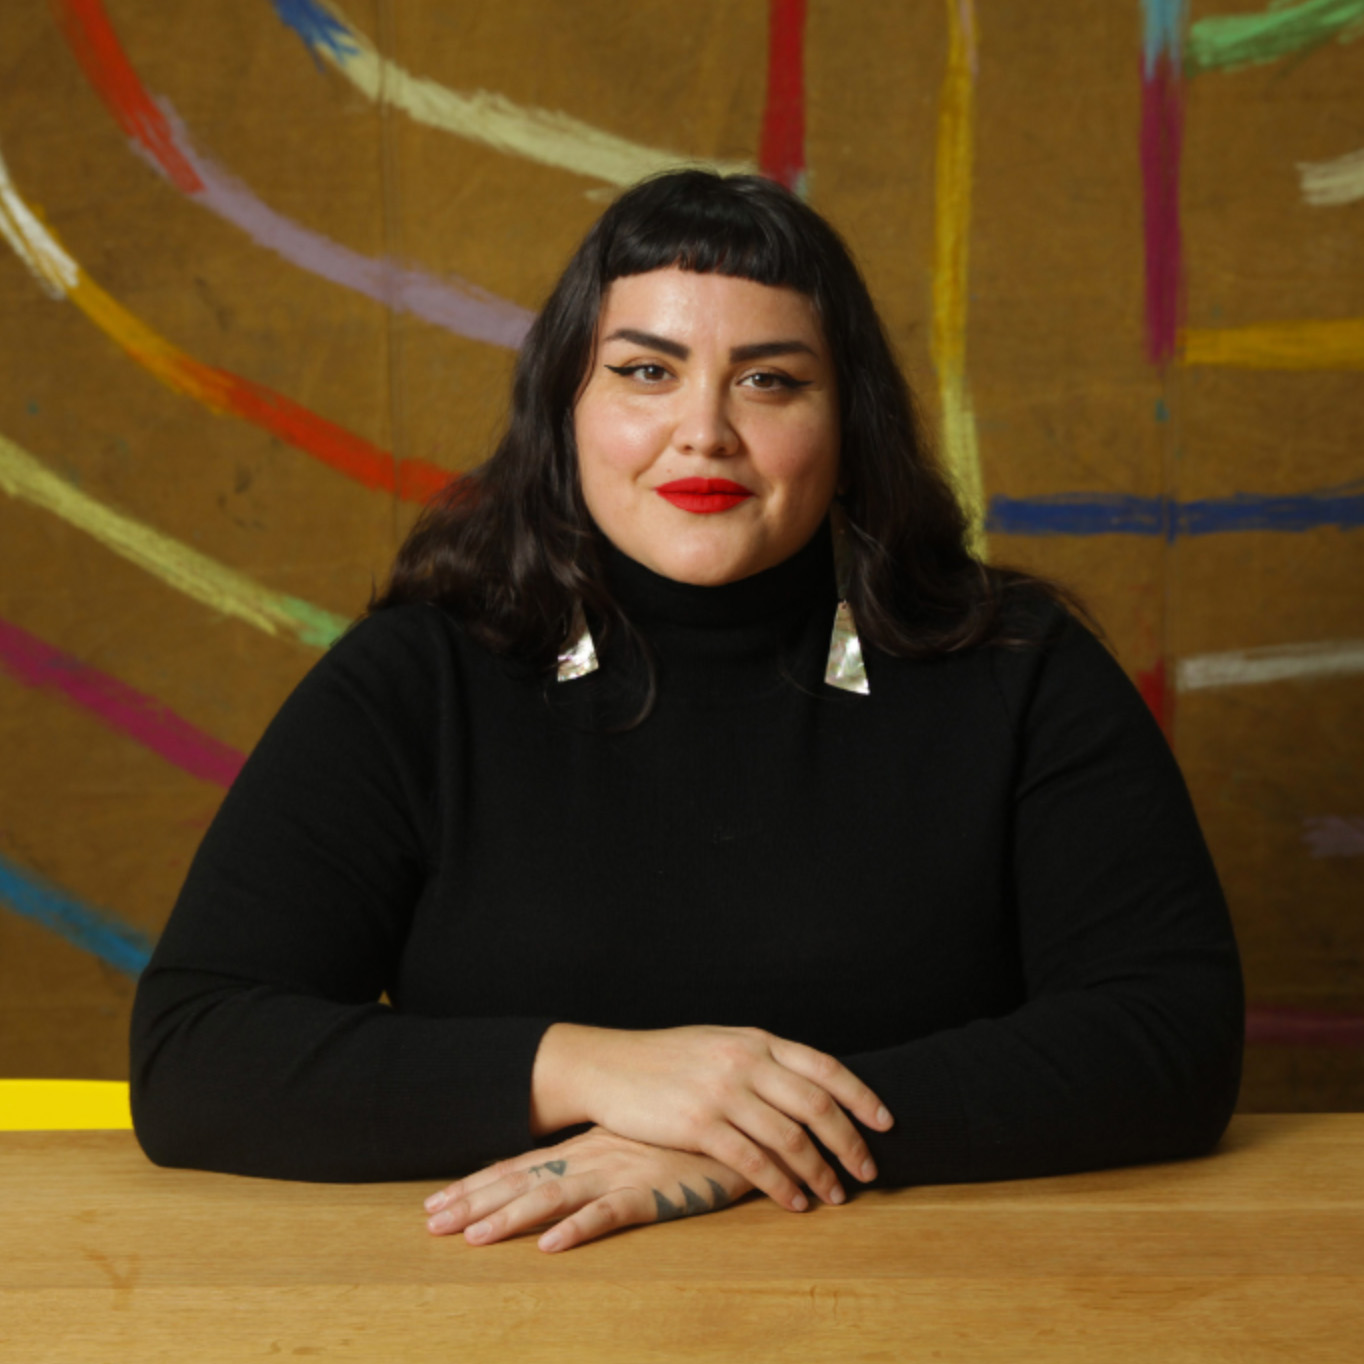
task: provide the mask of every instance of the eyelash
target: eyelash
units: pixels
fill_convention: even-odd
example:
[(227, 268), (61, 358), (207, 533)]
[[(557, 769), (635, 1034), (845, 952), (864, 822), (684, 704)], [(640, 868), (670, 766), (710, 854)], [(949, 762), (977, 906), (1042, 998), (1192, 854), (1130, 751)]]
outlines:
[[(778, 390), (794, 391), (809, 386), (811, 380), (799, 380), (775, 371), (759, 371), (745, 377), (749, 379), (758, 378), (774, 380), (776, 384), (754, 388), (761, 392), (770, 392)], [(652, 363), (641, 363), (633, 365), (618, 366), (607, 364), (605, 368), (624, 377), (632, 377), (646, 370), (658, 371), (660, 375), (668, 375), (665, 366)], [(645, 380), (646, 383), (653, 383), (659, 380)]]

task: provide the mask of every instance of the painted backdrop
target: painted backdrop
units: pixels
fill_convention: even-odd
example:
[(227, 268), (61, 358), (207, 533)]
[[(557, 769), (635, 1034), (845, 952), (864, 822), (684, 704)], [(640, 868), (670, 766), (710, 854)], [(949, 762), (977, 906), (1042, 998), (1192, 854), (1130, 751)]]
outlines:
[(365, 602), (424, 496), (485, 454), (497, 430), (515, 346), (574, 243), (618, 186), (682, 159), (763, 171), (810, 197), (855, 246), (988, 554), (1063, 577), (1087, 596), (1177, 749), (1224, 878), (1244, 948), (1251, 1005), (1246, 1107), (1364, 1105), (1364, 618), (1364, 0), (1073, 0), (1056, 7), (1011, 0), (670, 0), (198, 0), (4, 0), (0, 29), (0, 1075), (121, 1077), (132, 986), (223, 790), (289, 688)]

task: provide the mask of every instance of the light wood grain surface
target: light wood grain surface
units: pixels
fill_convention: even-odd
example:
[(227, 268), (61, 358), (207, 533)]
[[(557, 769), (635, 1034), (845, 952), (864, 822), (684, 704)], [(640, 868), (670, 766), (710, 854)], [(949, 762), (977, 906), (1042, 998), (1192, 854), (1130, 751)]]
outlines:
[(419, 1201), (430, 1185), (308, 1186), (154, 1168), (126, 1132), (0, 1133), (0, 1362), (18, 1364), (76, 1361), (213, 1361), (308, 1358), (354, 1361), (631, 1361), (1056, 1361), (1341, 1361), (1364, 1361), (1364, 1114), (1238, 1117), (1218, 1154), (1199, 1161), (1054, 1179), (864, 1194), (845, 1207), (795, 1215), (756, 1199), (713, 1215), (640, 1229), (554, 1257), (540, 1253), (531, 1238), (484, 1248), (426, 1235)]

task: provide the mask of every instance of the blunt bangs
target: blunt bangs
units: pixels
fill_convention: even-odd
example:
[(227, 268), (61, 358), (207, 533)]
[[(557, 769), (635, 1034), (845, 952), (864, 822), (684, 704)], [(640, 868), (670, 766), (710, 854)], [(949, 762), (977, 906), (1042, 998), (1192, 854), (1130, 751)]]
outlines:
[(820, 292), (821, 272), (817, 264), (829, 249), (820, 230), (825, 225), (797, 198), (772, 182), (753, 176), (718, 177), (703, 171), (688, 171), (644, 182), (620, 198), (605, 216), (599, 277), (604, 285), (615, 279), (673, 267), (694, 273), (727, 275), (774, 287), (788, 287), (813, 297)]

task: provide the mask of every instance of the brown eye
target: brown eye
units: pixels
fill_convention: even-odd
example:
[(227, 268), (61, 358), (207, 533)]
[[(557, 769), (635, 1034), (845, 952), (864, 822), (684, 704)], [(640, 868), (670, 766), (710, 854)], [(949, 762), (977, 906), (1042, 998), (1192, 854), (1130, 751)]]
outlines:
[(662, 365), (647, 363), (632, 365), (618, 366), (606, 364), (605, 368), (624, 377), (638, 377), (647, 383), (656, 383), (660, 382), (668, 377), (668, 372)]
[(760, 391), (794, 390), (808, 386), (810, 381), (801, 381), (779, 372), (762, 371), (748, 375), (742, 382)]

